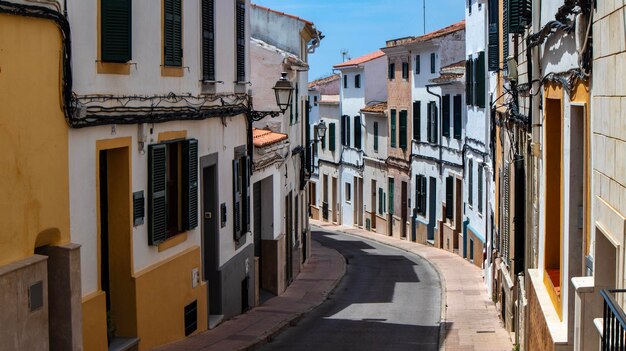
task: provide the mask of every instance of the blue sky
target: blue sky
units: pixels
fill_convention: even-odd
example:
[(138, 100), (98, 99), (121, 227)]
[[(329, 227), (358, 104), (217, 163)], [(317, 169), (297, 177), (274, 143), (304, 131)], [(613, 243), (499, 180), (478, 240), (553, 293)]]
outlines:
[[(321, 45), (309, 59), (311, 68), (308, 80), (313, 80), (332, 73), (332, 66), (342, 61), (341, 51), (345, 49), (349, 52), (349, 56), (353, 58), (366, 54), (384, 46), (386, 40), (407, 36), (423, 34), (423, 0), (253, 0), (254, 3), (287, 13), (295, 15), (314, 22), (316, 26), (326, 36)], [(465, 2), (461, 0), (426, 0), (426, 33), (462, 20), (464, 16)]]

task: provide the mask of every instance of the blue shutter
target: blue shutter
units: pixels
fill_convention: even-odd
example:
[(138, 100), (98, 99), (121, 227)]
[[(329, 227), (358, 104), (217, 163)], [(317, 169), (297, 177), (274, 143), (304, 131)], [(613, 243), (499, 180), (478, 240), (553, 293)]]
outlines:
[(165, 144), (153, 144), (148, 147), (148, 241), (149, 245), (157, 245), (167, 239), (167, 204), (166, 187), (167, 183), (166, 156), (167, 148)]

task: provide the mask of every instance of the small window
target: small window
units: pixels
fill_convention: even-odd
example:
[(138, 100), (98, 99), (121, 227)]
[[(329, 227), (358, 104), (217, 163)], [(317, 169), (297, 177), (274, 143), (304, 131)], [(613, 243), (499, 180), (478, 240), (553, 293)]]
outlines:
[(182, 46), (182, 0), (165, 0), (164, 7), (164, 17), (163, 21), (164, 29), (164, 62), (165, 66), (173, 66), (178, 67), (182, 66), (183, 49)]
[(390, 113), (390, 134), (391, 132), (390, 139), (390, 146), (392, 147), (396, 147), (396, 110), (391, 108)]
[(420, 55), (416, 55), (415, 60), (415, 74), (420, 74), (421, 68), (421, 59)]
[(348, 76), (344, 74), (343, 79), (343, 85), (344, 89), (347, 89), (348, 87)]
[(355, 88), (360, 88), (361, 86), (361, 76), (360, 74), (356, 74), (354, 80)]
[(382, 188), (379, 188), (378, 191), (378, 211), (379, 215), (383, 215), (384, 211), (384, 193)]
[(433, 75), (436, 71), (436, 57), (435, 53), (431, 53), (431, 73), (433, 73)]
[(373, 127), (373, 147), (375, 152), (379, 151), (378, 150), (378, 132), (379, 134), (378, 127), (378, 122), (374, 122)]
[(468, 162), (468, 203), (470, 206), (473, 205), (473, 162), (471, 158)]
[(352, 202), (351, 201), (351, 184), (349, 183), (345, 183), (345, 201), (348, 203)]
[(395, 79), (395, 65), (394, 63), (390, 63), (388, 67), (388, 78), (391, 80)]
[(313, 101), (314, 99), (314, 106), (318, 106), (318, 97), (319, 96), (315, 95)]
[(409, 74), (409, 63), (407, 62), (403, 62), (402, 65), (402, 78), (406, 80), (408, 80)]

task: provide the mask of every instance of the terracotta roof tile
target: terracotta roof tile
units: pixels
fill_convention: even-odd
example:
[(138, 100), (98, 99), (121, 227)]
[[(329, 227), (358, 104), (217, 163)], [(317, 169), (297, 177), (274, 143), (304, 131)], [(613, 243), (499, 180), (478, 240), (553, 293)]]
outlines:
[(384, 51), (378, 50), (376, 51), (351, 60), (333, 66), (333, 68), (337, 68), (335, 69), (358, 65), (376, 59), (385, 55)]
[(382, 102), (380, 103), (379, 103), (367, 106), (365, 108), (361, 109), (361, 112), (367, 113), (371, 113), (384, 114), (387, 109), (387, 102)]
[(340, 79), (340, 75), (338, 74), (335, 74), (328, 76), (312, 81), (308, 83), (308, 87), (309, 89), (313, 88), (317, 86), (324, 85)]
[(453, 33), (465, 29), (465, 22), (463, 19), (462, 21), (426, 34), (425, 35), (414, 37), (416, 36), (394, 39), (386, 42), (386, 47), (388, 48), (403, 45), (424, 42), (430, 40)]
[(281, 133), (273, 132), (270, 130), (263, 129), (253, 128), (253, 145), (256, 147), (263, 147), (267, 146), (272, 145), (281, 141), (288, 139), (288, 135)]

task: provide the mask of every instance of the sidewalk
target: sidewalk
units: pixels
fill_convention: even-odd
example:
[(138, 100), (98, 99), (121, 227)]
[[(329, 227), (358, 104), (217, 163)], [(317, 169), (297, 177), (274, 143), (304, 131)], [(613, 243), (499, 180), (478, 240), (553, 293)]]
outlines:
[(282, 295), (270, 299), (260, 306), (256, 307), (245, 313), (225, 322), (214, 329), (161, 347), (156, 349), (162, 351), (221, 350), (246, 350), (262, 345), (291, 324), (296, 322), (308, 312), (322, 303), (338, 284), (345, 273), (345, 260), (337, 251), (325, 247), (312, 240), (312, 256), (298, 276)]
[(481, 270), (459, 256), (449, 252), (429, 246), (378, 234), (353, 227), (339, 226), (315, 220), (310, 220), (311, 226), (316, 226), (329, 230), (336, 230), (349, 234), (366, 238), (385, 244), (419, 255), (433, 264), (439, 273), (442, 281), (442, 287), (445, 291), (442, 301), (446, 303), (446, 308), (442, 310), (442, 321), (445, 326), (445, 333), (440, 349), (450, 351), (455, 350), (487, 350), (510, 351), (513, 347), (509, 334), (504, 328), (498, 316), (495, 306), (488, 295), (481, 276)]

